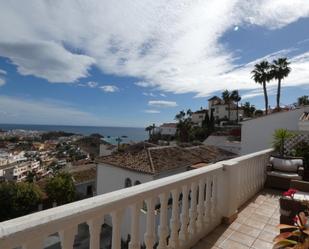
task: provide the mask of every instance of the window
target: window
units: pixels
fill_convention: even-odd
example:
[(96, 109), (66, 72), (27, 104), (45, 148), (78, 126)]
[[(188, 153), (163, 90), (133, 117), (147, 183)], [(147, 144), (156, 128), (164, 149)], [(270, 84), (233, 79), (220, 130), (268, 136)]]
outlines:
[(132, 182), (130, 178), (126, 178), (125, 181), (125, 188), (130, 187), (132, 186)]
[(142, 183), (141, 182), (137, 180), (138, 181), (135, 181), (134, 185), (138, 185)]

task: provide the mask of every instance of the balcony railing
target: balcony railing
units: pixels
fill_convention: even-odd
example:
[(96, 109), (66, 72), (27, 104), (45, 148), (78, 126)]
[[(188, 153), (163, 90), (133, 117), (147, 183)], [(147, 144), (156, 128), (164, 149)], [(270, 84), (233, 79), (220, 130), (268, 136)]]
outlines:
[[(128, 207), (131, 213), (129, 249), (140, 249), (140, 209), (145, 201), (147, 206), (146, 221), (143, 241), (148, 249), (152, 248), (157, 241), (159, 249), (172, 248), (189, 248), (217, 226), (221, 221), (223, 217), (231, 217), (237, 213), (237, 209), (245, 202), (255, 195), (264, 186), (266, 165), (272, 150), (265, 150), (259, 152), (236, 158), (186, 172), (117, 191), (61, 206), (4, 222), (0, 223), (0, 249), (12, 249), (20, 246), (24, 249), (42, 249), (46, 238), (52, 234), (58, 233), (62, 249), (72, 249), (78, 225), (82, 223), (87, 223), (89, 227), (91, 249), (99, 249), (101, 228), (104, 221), (104, 216), (109, 214), (112, 218), (112, 249), (121, 249), (121, 228), (123, 215)], [(159, 199), (160, 204), (159, 225), (156, 227), (155, 209)], [(168, 200), (172, 198), (171, 212), (168, 211)]]

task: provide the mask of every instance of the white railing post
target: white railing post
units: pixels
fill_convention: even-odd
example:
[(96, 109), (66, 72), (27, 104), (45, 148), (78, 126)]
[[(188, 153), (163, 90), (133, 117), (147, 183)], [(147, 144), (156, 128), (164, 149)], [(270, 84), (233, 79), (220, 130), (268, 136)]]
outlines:
[(59, 232), (60, 241), (61, 243), (61, 248), (64, 249), (73, 249), (74, 242), (75, 238), (75, 236), (77, 233), (77, 226), (67, 228)]
[(129, 249), (140, 249), (140, 242), (139, 233), (139, 229), (140, 223), (139, 225), (140, 219), (139, 215), (140, 209), (140, 205), (136, 203), (130, 206), (131, 212), (131, 239), (129, 243)]
[[(90, 249), (100, 249), (100, 241), (101, 227), (103, 222), (102, 222), (101, 218), (97, 217), (87, 221), (88, 227), (89, 225), (90, 243)], [(104, 215), (101, 216), (104, 217)]]
[(146, 244), (146, 249), (153, 249), (155, 238), (155, 216), (154, 209), (155, 205), (154, 201), (154, 197), (149, 197), (151, 198), (146, 199), (147, 208), (146, 225), (146, 232), (144, 236), (145, 246)]
[(167, 247), (167, 238), (169, 231), (168, 232), (167, 217), (167, 206), (168, 198), (167, 193), (163, 193), (159, 195), (160, 201), (160, 224), (158, 227), (159, 240), (158, 249), (166, 249)]
[(212, 178), (212, 189), (211, 204), (212, 202), (211, 207), (211, 216), (213, 221), (216, 221), (217, 215), (217, 197), (218, 199), (217, 194), (217, 177), (215, 174)]
[(197, 184), (196, 182), (192, 182), (191, 187), (191, 194), (190, 211), (190, 217), (189, 228), (190, 238), (194, 238), (196, 235), (196, 227), (197, 209)]
[(181, 227), (179, 235), (180, 241), (180, 243), (182, 247), (187, 243), (188, 243), (188, 229), (189, 213), (189, 209), (188, 190), (188, 186), (186, 185), (185, 184), (182, 188), (182, 202), (181, 221)]
[(43, 249), (44, 247), (44, 237), (40, 237), (42, 238), (34, 238), (30, 241), (28, 241), (24, 246), (23, 244), (22, 249)]
[(172, 249), (177, 249), (179, 246), (179, 237), (178, 232), (180, 224), (179, 219), (179, 193), (178, 189), (174, 189), (173, 191), (172, 189), (172, 216), (170, 222), (170, 227), (171, 233), (168, 247)]
[(198, 234), (201, 234), (203, 231), (203, 227), (204, 221), (203, 223), (204, 211), (204, 198), (205, 182), (203, 178), (199, 180), (199, 184), (198, 191), (199, 195), (198, 196), (198, 200), (197, 213), (198, 213), (197, 220), (197, 224)]
[(207, 177), (206, 180), (206, 199), (204, 203), (204, 220), (206, 228), (210, 225), (210, 211), (211, 205), (210, 201), (211, 197), (211, 181), (210, 177)]
[(120, 228), (122, 219), (123, 211), (120, 211), (118, 210), (111, 213), (112, 219), (112, 249), (120, 249), (121, 247), (121, 232)]

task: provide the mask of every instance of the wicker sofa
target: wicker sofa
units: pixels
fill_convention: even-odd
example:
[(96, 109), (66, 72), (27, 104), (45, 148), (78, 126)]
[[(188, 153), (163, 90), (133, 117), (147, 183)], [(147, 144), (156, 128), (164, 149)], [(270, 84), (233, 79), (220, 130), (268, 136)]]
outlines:
[(302, 180), (304, 175), (303, 160), (302, 158), (293, 158), (295, 157), (287, 158), (283, 158), (272, 156), (271, 155), (269, 164), (267, 166), (267, 172), (266, 187), (282, 189), (287, 190), (290, 186), (291, 179), (292, 180)]

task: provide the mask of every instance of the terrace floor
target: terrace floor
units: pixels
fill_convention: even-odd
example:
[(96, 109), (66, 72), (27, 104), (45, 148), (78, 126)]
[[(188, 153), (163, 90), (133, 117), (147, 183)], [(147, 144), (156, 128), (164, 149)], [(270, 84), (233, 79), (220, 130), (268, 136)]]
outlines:
[(280, 232), (276, 227), (279, 223), (279, 199), (281, 192), (268, 189), (265, 189), (243, 206), (238, 215), (238, 217), (231, 225), (220, 225), (212, 232), (200, 241), (193, 249), (246, 249), (250, 248), (259, 249), (270, 249), (273, 247), (272, 240)]

